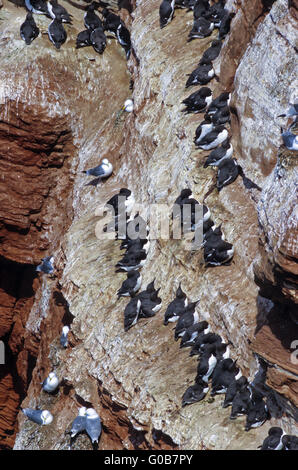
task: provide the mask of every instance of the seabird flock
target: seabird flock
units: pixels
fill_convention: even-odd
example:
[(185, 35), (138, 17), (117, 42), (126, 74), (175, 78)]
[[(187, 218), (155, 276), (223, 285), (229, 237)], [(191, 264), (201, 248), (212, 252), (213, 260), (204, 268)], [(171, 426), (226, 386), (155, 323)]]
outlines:
[[(164, 316), (164, 325), (175, 322), (174, 340), (181, 340), (180, 348), (190, 347), (190, 356), (198, 356), (197, 373), (193, 385), (187, 388), (182, 398), (182, 407), (201, 401), (210, 392), (211, 396), (223, 394), (222, 408), (231, 407), (230, 420), (242, 415), (246, 415), (245, 431), (260, 426), (271, 417), (280, 418), (283, 413), (278, 401), (278, 394), (265, 385), (266, 366), (260, 363), (260, 369), (251, 382), (243, 376), (235, 360), (230, 359), (230, 344), (212, 331), (207, 321), (201, 318), (197, 310), (198, 300), (190, 302), (179, 283), (175, 297), (167, 307)], [(159, 9), (160, 28), (166, 27), (173, 20), (175, 8), (186, 8), (193, 11), (193, 26), (188, 36), (188, 42), (209, 36), (218, 28), (218, 36), (205, 51), (195, 69), (187, 77), (186, 88), (201, 85), (199, 89), (182, 101), (185, 113), (204, 114), (204, 118), (197, 128), (194, 137), (195, 147), (210, 152), (205, 161), (204, 168), (211, 166), (217, 168), (217, 191), (235, 181), (238, 175), (244, 176), (241, 168), (234, 159), (230, 133), (225, 126), (230, 123), (230, 92), (226, 91), (213, 98), (211, 89), (206, 86), (215, 76), (213, 61), (219, 56), (223, 41), (230, 31), (230, 24), (234, 14), (225, 8), (225, 0), (212, 1), (204, 0), (163, 0)], [(162, 301), (158, 295), (160, 289), (154, 289), (154, 278), (144, 290), (138, 293), (142, 283), (140, 269), (144, 266), (150, 245), (149, 230), (145, 220), (138, 214), (133, 214), (134, 198), (132, 190), (123, 188), (106, 203), (107, 208), (114, 208), (112, 226), (116, 233), (116, 239), (121, 241), (120, 249), (126, 252), (116, 266), (116, 272), (124, 272), (128, 275), (117, 292), (118, 297), (130, 297), (124, 311), (124, 330), (128, 331), (141, 318), (150, 318), (161, 309)], [(105, 30), (113, 34), (124, 49), (128, 60), (131, 50), (130, 34), (119, 16), (106, 8), (108, 4), (93, 1), (87, 8), (83, 19), (86, 29), (77, 35), (76, 48), (92, 45), (95, 51), (102, 54), (106, 46)], [(49, 38), (58, 50), (66, 40), (67, 34), (62, 23), (72, 23), (72, 16), (55, 0), (25, 0), (28, 11), (25, 22), (21, 25), (20, 32), (22, 39), (29, 45), (40, 34), (32, 14), (43, 14), (53, 19), (47, 31)], [(207, 206), (203, 203), (203, 249), (205, 266), (218, 266), (230, 263), (234, 253), (233, 245), (225, 240), (221, 226), (216, 227)], [(80, 432), (87, 432), (93, 445), (97, 445), (102, 429), (100, 417), (93, 408), (80, 407), (71, 427), (71, 443)], [(298, 438), (285, 434), (280, 427), (272, 427), (260, 448), (264, 450), (298, 449)], [(291, 125), (282, 134), (283, 144), (290, 150), (298, 150), (297, 136), (290, 131), (297, 122), (298, 107), (296, 103), (291, 105), (288, 112), (279, 116), (291, 119)], [(191, 231), (196, 232), (194, 216), (198, 201), (192, 197), (192, 190), (184, 188), (174, 203), (181, 207), (190, 206)], [(106, 158), (96, 167), (83, 172), (87, 175), (97, 177), (96, 183), (109, 177), (113, 171), (113, 166)], [(23, 412), (31, 420), (40, 425), (50, 425), (54, 418), (49, 411), (24, 408)], [(57, 393), (60, 383), (54, 371), (41, 383), (43, 392), (53, 394)], [(54, 257), (45, 257), (35, 270), (47, 274), (54, 274)], [(60, 339), (61, 348), (67, 348), (70, 326), (64, 325)], [(129, 100), (123, 108), (129, 112), (133, 111), (133, 101)], [(130, 227), (140, 235), (136, 238), (129, 237)], [(101, 6), (102, 21), (94, 11)], [(123, 212), (124, 216), (124, 232), (120, 229)], [(108, 225), (103, 231), (110, 230)], [(252, 187), (259, 188), (251, 182)]]

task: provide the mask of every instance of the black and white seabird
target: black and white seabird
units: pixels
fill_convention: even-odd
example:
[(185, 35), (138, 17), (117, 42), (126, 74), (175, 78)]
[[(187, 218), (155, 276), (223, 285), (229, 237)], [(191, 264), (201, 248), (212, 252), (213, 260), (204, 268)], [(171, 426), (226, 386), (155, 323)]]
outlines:
[(194, 21), (193, 27), (189, 34), (188, 38), (188, 42), (189, 42), (197, 38), (204, 38), (210, 36), (214, 28), (214, 23), (210, 21), (203, 17), (200, 17)]
[(198, 148), (205, 150), (208, 150), (212, 149), (216, 147), (226, 140), (228, 136), (228, 132), (226, 128), (223, 126), (215, 126), (209, 133), (205, 135), (203, 139), (199, 141)]
[(211, 120), (214, 125), (222, 125), (230, 122), (230, 111), (229, 106), (226, 105), (226, 106), (218, 108), (217, 111), (210, 116), (207, 111), (206, 118), (209, 116)]
[(203, 64), (199, 64), (189, 75), (186, 83), (185, 88), (196, 85), (205, 85), (210, 82), (215, 75), (215, 74), (212, 63), (207, 61)]
[(209, 0), (196, 0), (194, 6), (193, 11), (193, 15), (195, 20), (201, 17), (204, 17), (209, 10), (210, 8)]
[(208, 383), (209, 379), (212, 374), (217, 363), (217, 359), (215, 353), (215, 343), (209, 345), (208, 346), (207, 344), (200, 358), (197, 369), (197, 374), (195, 379), (196, 383), (198, 380), (202, 380), (204, 382)]
[(197, 91), (193, 93), (188, 97), (183, 100), (182, 103), (186, 106), (184, 110), (183, 111), (187, 113), (200, 113), (202, 112), (208, 107), (212, 100), (212, 93), (209, 87), (202, 87)]
[(245, 429), (248, 432), (251, 428), (255, 428), (260, 426), (269, 418), (267, 406), (261, 393), (253, 391), (252, 397), (248, 408)]
[(48, 35), (50, 40), (58, 50), (60, 49), (61, 45), (65, 43), (67, 38), (67, 34), (62, 24), (61, 16), (57, 15), (56, 15), (55, 19), (51, 22), (48, 28)]
[(181, 340), (180, 344), (180, 348), (193, 346), (194, 343), (196, 339), (201, 333), (205, 334), (209, 333), (210, 329), (210, 327), (207, 321), (201, 321), (199, 322), (194, 324), (187, 328), (184, 333)]
[(141, 305), (141, 300), (137, 297), (133, 297), (130, 301), (126, 306), (124, 312), (124, 330), (127, 331), (134, 325), (136, 324), (139, 316)]
[(57, 14), (61, 19), (63, 23), (67, 23), (71, 24), (71, 16), (64, 7), (59, 4), (57, 0), (49, 0), (47, 3), (48, 10), (49, 14), (53, 19), (57, 17)]
[(160, 297), (158, 297), (158, 293), (160, 289), (156, 291), (151, 293), (149, 298), (148, 296), (141, 298), (141, 306), (139, 315), (140, 319), (142, 317), (146, 318), (151, 317), (155, 315), (155, 313), (159, 311), (161, 307), (162, 301)]
[(65, 325), (64, 327), (63, 325), (62, 332), (60, 338), (60, 343), (63, 348), (67, 348), (68, 346), (68, 334), (70, 329), (69, 326)]
[(185, 331), (191, 326), (199, 321), (199, 316), (196, 310), (196, 305), (197, 305), (199, 301), (189, 303), (184, 312), (179, 317), (175, 330), (174, 338), (177, 341), (179, 337), (183, 336)]
[(208, 120), (203, 120), (197, 128), (196, 128), (194, 141), (195, 143), (199, 143), (200, 140), (213, 129), (214, 126), (210, 119), (206, 119)]
[(39, 29), (36, 24), (32, 14), (33, 13), (29, 11), (26, 16), (26, 20), (22, 24), (20, 28), (20, 34), (21, 38), (25, 41), (26, 45), (30, 45), (34, 39), (38, 37), (39, 33)]
[(291, 435), (284, 435), (282, 438), (283, 449), (286, 450), (298, 450), (298, 437)]
[(92, 443), (93, 444), (97, 444), (102, 431), (102, 427), (100, 418), (97, 412), (92, 408), (88, 408), (86, 412), (86, 432), (90, 438)]
[[(102, 54), (104, 51), (106, 47), (106, 37), (102, 27), (97, 27), (99, 28), (93, 29), (90, 33), (90, 42), (93, 47), (93, 48), (97, 53)], [(112, 166), (109, 162), (108, 165), (110, 169)], [(108, 160), (104, 158), (103, 162), (104, 164), (104, 160)]]
[(84, 24), (86, 28), (90, 30), (94, 30), (101, 27), (103, 30), (103, 25), (101, 20), (94, 10), (98, 7), (98, 3), (93, 1), (90, 5), (88, 5), (86, 9), (87, 9), (86, 13), (84, 15)]
[(297, 151), (298, 149), (298, 135), (293, 134), (291, 131), (287, 130), (283, 132), (282, 131), (282, 136), (283, 142), (287, 149)]
[(118, 27), (117, 26), (116, 35), (119, 43), (124, 49), (126, 53), (126, 58), (128, 59), (130, 55), (131, 49), (131, 42), (130, 33), (129, 31), (121, 21)]
[(226, 393), (229, 385), (234, 379), (238, 380), (239, 370), (234, 361), (230, 358), (217, 361), (217, 364), (212, 375), (212, 384), (211, 395), (220, 394)]
[(237, 419), (235, 418), (244, 414), (247, 414), (250, 406), (251, 398), (251, 391), (249, 385), (250, 384), (244, 382), (240, 387), (239, 387), (235, 396), (233, 399), (232, 404), (232, 408), (230, 416), (230, 420)]
[(57, 390), (57, 389), (59, 385), (59, 380), (55, 373), (54, 372), (50, 372), (48, 376), (42, 383), (42, 388), (45, 392), (52, 393)]
[(117, 29), (121, 23), (121, 21), (120, 16), (117, 15), (111, 12), (106, 8), (104, 8), (101, 13), (104, 18), (105, 18), (104, 25), (104, 30), (107, 31), (116, 35)]
[(219, 109), (226, 108), (224, 107), (229, 106), (231, 95), (229, 92), (223, 92), (217, 97), (212, 101), (208, 108), (206, 115), (210, 116), (217, 113)]
[(225, 4), (225, 0), (219, 0), (219, 1), (213, 4), (208, 10), (205, 15), (207, 19), (214, 21), (216, 27), (219, 27), (221, 20), (224, 16), (226, 11), (224, 8)]
[(227, 11), (229, 10), (224, 10), (224, 15), (221, 17), (219, 26), (219, 30), (218, 39), (220, 40), (224, 39), (229, 32), (230, 32), (230, 28), (231, 22), (236, 13), (232, 12)]
[(52, 423), (53, 419), (53, 415), (47, 410), (40, 410), (28, 408), (21, 408), (22, 412), (28, 417), (28, 419), (40, 425), (48, 425)]
[(200, 64), (201, 62), (206, 60), (210, 61), (210, 62), (215, 60), (218, 56), (221, 50), (222, 45), (222, 41), (218, 40), (214, 40), (211, 44), (211, 46), (206, 50), (204, 52), (200, 61)]
[(211, 152), (207, 158), (204, 164), (204, 168), (208, 167), (209, 166), (216, 166), (220, 165), (223, 160), (226, 159), (230, 159), (233, 153), (233, 147), (229, 139), (225, 140), (220, 147), (218, 147)]
[(146, 258), (146, 254), (143, 250), (138, 253), (130, 255), (125, 256), (116, 264), (116, 268), (117, 268), (121, 271), (130, 271), (135, 270), (140, 268), (145, 264)]
[(25, 0), (25, 5), (28, 11), (30, 11), (35, 14), (41, 14), (48, 15), (48, 8), (46, 0)]
[(160, 28), (164, 28), (170, 21), (171, 23), (174, 14), (175, 0), (163, 0), (159, 8), (160, 24)]
[(185, 392), (183, 395), (182, 400), (182, 407), (191, 404), (201, 401), (205, 397), (208, 392), (209, 388), (207, 384), (202, 380), (197, 380), (195, 384), (190, 386)]
[(78, 34), (76, 40), (76, 49), (89, 46), (91, 45), (90, 38), (90, 30), (86, 29), (87, 30), (84, 30), (79, 33)]
[[(281, 450), (283, 449), (283, 445), (282, 438), (284, 434), (282, 429), (279, 427), (271, 427), (268, 432), (268, 436), (265, 438), (261, 447), (261, 450)], [(297, 441), (298, 443), (298, 438)]]
[(118, 298), (121, 297), (126, 297), (133, 296), (139, 289), (141, 285), (142, 278), (141, 274), (137, 271), (136, 270), (132, 270), (127, 273), (127, 279), (123, 281), (121, 288), (117, 291)]
[(51, 256), (50, 256), (42, 259), (42, 263), (36, 267), (36, 271), (38, 272), (42, 272), (46, 274), (52, 274), (54, 270), (53, 264), (54, 258)]
[(209, 345), (221, 342), (221, 338), (218, 334), (210, 332), (207, 332), (209, 333), (203, 331), (201, 334), (199, 334), (197, 338), (196, 338), (189, 355), (192, 356), (201, 354), (201, 352), (205, 346), (206, 345), (210, 346)]
[(239, 172), (238, 164), (237, 163), (235, 159), (229, 158), (223, 158), (217, 166), (218, 167), (217, 182), (217, 188), (219, 192), (223, 187), (224, 187), (234, 182), (238, 176)]
[(97, 166), (88, 170), (84, 170), (83, 173), (93, 176), (101, 178), (107, 178), (112, 174), (113, 170), (113, 166), (109, 161), (107, 158), (104, 158), (101, 163)]
[(121, 188), (119, 192), (119, 193), (116, 194), (106, 202), (105, 206), (112, 206), (114, 210), (114, 215), (118, 215), (119, 211), (127, 212), (128, 216), (131, 212), (135, 203), (135, 199), (132, 192), (127, 188)]
[(176, 296), (174, 300), (169, 304), (165, 312), (164, 317), (164, 325), (166, 325), (170, 322), (174, 322), (177, 321), (180, 315), (185, 312), (185, 308), (186, 308), (188, 304), (188, 300), (186, 295), (181, 288), (181, 283), (180, 283), (176, 292)]
[(222, 405), (224, 409), (225, 408), (232, 405), (234, 397), (235, 397), (237, 393), (243, 386), (248, 385), (248, 381), (246, 377), (245, 376), (241, 376), (237, 381), (234, 377), (231, 381), (227, 388), (224, 401)]

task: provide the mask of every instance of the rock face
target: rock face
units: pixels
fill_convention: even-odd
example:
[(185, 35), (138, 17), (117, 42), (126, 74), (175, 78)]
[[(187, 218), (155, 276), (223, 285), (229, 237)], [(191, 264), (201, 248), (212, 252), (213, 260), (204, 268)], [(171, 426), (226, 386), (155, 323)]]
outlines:
[[(1, 268), (10, 273), (0, 286), (0, 338), (4, 337), (11, 354), (11, 366), (0, 380), (0, 442), (5, 449), (13, 446), (18, 406), (48, 408), (55, 418), (51, 425), (36, 432), (36, 426), (19, 414), (15, 449), (67, 449), (69, 438), (64, 435), (81, 405), (94, 406), (102, 418), (103, 428), (99, 449), (214, 449), (255, 449), (263, 440), (274, 420), (248, 433), (244, 432), (243, 419), (231, 422), (219, 396), (181, 409), (181, 397), (196, 375), (197, 362), (174, 341), (172, 328), (163, 326), (163, 314), (180, 281), (190, 300), (200, 299), (199, 312), (226, 341), (232, 341), (231, 353), (247, 377), (252, 378), (257, 368), (256, 353), (273, 366), (268, 373), (268, 384), (297, 404), (297, 365), (291, 363), (291, 340), (296, 334), (292, 307), (297, 295), (297, 256), (294, 194), (297, 173), (294, 156), (281, 154), (278, 115), (285, 110), (293, 91), (294, 31), (293, 6), (289, 11), (285, 0), (270, 2), (228, 2), (236, 14), (216, 66), (220, 79), (210, 83), (214, 97), (226, 89), (232, 89), (233, 118), (231, 128), (236, 157), (246, 176), (262, 187), (262, 192), (244, 187), (241, 177), (220, 192), (213, 190), (215, 174), (212, 168), (203, 169), (206, 153), (193, 148), (193, 136), (202, 117), (182, 114), (181, 101), (192, 92), (185, 89), (186, 74), (191, 72), (215, 36), (186, 43), (192, 20), (191, 12), (176, 10), (174, 20), (160, 31), (157, 0), (141, 0), (130, 15), (125, 8), (120, 13), (130, 27), (134, 52), (126, 64), (124, 50), (111, 38), (101, 57), (91, 49), (74, 49), (76, 34), (82, 30), (83, 11), (65, 4), (74, 16), (73, 27), (67, 26), (68, 40), (59, 52), (54, 49), (45, 34), (36, 39), (28, 48), (18, 36), (25, 10), (6, 3), (1, 11), (10, 20), (0, 25), (4, 74), (0, 90), (0, 114), (1, 192), (4, 196), (0, 210)], [(116, 293), (126, 276), (114, 273), (116, 263), (120, 258), (119, 241), (97, 239), (98, 208), (122, 187), (129, 187), (145, 210), (153, 203), (172, 205), (182, 189), (189, 186), (198, 200), (207, 203), (216, 224), (222, 223), (225, 237), (236, 249), (231, 265), (205, 269), (201, 252), (189, 252), (181, 240), (153, 239), (143, 272), (143, 287), (154, 278), (163, 302), (163, 308), (155, 317), (140, 321), (125, 334), (123, 327), (123, 312), (128, 300), (117, 300)], [(105, 155), (114, 165), (114, 176), (96, 187), (85, 185), (90, 180), (81, 171), (97, 164)], [(40, 391), (40, 383), (52, 369), (63, 381), (57, 396), (48, 396)], [(55, 277), (37, 275), (33, 267), (47, 254), (54, 254)], [(71, 324), (70, 348), (62, 350), (58, 342), (63, 324)], [(120, 114), (123, 103), (132, 93), (135, 108), (132, 114)], [(283, 429), (297, 434), (296, 422), (288, 418), (282, 420)], [(73, 448), (91, 449), (88, 438), (81, 434)], [(46, 30), (48, 19), (37, 18), (40, 29)], [(263, 62), (264, 50), (267, 54), (265, 73)], [(11, 399), (4, 408), (8, 391)], [(133, 91), (129, 89), (130, 77), (133, 81)]]

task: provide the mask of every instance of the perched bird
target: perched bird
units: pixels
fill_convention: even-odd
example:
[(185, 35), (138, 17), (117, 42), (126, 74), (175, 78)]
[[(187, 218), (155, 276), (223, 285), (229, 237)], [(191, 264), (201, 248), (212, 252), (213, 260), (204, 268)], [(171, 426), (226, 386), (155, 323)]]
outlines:
[(203, 120), (197, 128), (196, 128), (194, 141), (195, 143), (199, 143), (202, 138), (212, 130), (214, 126), (210, 119), (206, 119), (208, 120)]
[[(251, 400), (251, 390), (247, 381), (243, 380), (241, 385), (239, 386), (236, 394), (232, 402), (232, 408), (230, 416), (231, 421), (232, 420), (234, 419), (238, 416), (245, 414), (247, 414), (250, 406)], [(241, 378), (238, 380), (241, 380), (242, 376)]]
[(225, 0), (219, 0), (219, 1), (213, 4), (208, 10), (205, 15), (206, 17), (207, 18), (213, 21), (214, 21), (216, 27), (219, 27), (220, 25), (221, 20), (227, 10), (224, 9), (225, 4)]
[(196, 339), (201, 333), (205, 334), (209, 333), (210, 329), (210, 327), (207, 321), (201, 321), (192, 325), (186, 329), (184, 334), (182, 337), (180, 344), (180, 348), (192, 346), (194, 343)]
[(196, 311), (196, 305), (197, 305), (199, 301), (195, 301), (187, 305), (184, 312), (180, 315), (176, 325), (174, 337), (176, 341), (177, 341), (179, 337), (183, 336), (185, 332), (190, 326), (199, 321), (199, 317), (197, 312)]
[(230, 12), (226, 10), (224, 10), (224, 14), (220, 20), (219, 29), (218, 39), (221, 40), (225, 38), (226, 36), (230, 31), (230, 26), (232, 19), (235, 15), (235, 13), (234, 12)]
[(64, 7), (59, 4), (57, 0), (51, 0), (47, 2), (48, 11), (50, 16), (54, 19), (58, 16), (60, 16), (63, 23), (67, 23), (71, 24), (71, 16)]
[(124, 312), (124, 330), (127, 331), (134, 325), (136, 324), (139, 316), (141, 305), (141, 300), (137, 297), (133, 297), (130, 301), (126, 306)]
[(218, 40), (214, 40), (209, 48), (205, 50), (200, 61), (200, 64), (201, 62), (206, 60), (210, 61), (210, 62), (215, 60), (218, 56), (221, 50), (222, 45), (222, 41)]
[(208, 167), (209, 166), (217, 166), (221, 164), (225, 159), (230, 159), (233, 153), (233, 147), (231, 143), (230, 144), (230, 139), (226, 139), (222, 144), (220, 147), (218, 147), (211, 152), (207, 158), (204, 164), (204, 168)]
[(36, 271), (45, 273), (46, 274), (52, 274), (54, 270), (53, 264), (54, 258), (51, 256), (50, 256), (42, 259), (42, 263), (36, 267)]
[(197, 369), (197, 373), (195, 381), (201, 380), (204, 382), (208, 383), (209, 378), (212, 374), (217, 363), (217, 359), (215, 353), (215, 343), (207, 345), (206, 345), (199, 361)]
[(138, 253), (133, 254), (129, 255), (125, 255), (116, 265), (116, 269), (117, 268), (124, 271), (130, 271), (135, 270), (143, 266), (145, 263), (147, 255), (144, 250), (143, 250)]
[(159, 9), (160, 23), (160, 28), (164, 28), (170, 21), (171, 23), (174, 14), (175, 0), (162, 0), (162, 4), (161, 2)]
[(231, 95), (229, 92), (222, 92), (218, 97), (213, 100), (209, 106), (205, 117), (206, 119), (206, 116), (211, 116), (216, 113), (223, 108), (225, 108), (229, 106)]
[(80, 407), (78, 411), (78, 415), (77, 416), (72, 423), (70, 431), (71, 437), (72, 438), (73, 438), (78, 434), (86, 429), (86, 416), (87, 408), (85, 407)]
[(86, 29), (87, 30), (84, 30), (79, 33), (78, 34), (76, 40), (76, 46), (77, 50), (79, 48), (86, 47), (91, 45), (90, 38), (90, 30)]
[(58, 388), (59, 384), (59, 380), (55, 373), (54, 372), (50, 372), (48, 376), (42, 383), (42, 388), (45, 392), (52, 393)]
[(267, 406), (263, 398), (262, 394), (255, 391), (253, 391), (252, 397), (248, 408), (245, 429), (245, 431), (249, 431), (251, 428), (255, 428), (261, 426), (268, 418), (268, 411)]
[(198, 148), (205, 150), (209, 150), (214, 148), (216, 147), (226, 140), (228, 136), (228, 132), (227, 129), (223, 126), (215, 126), (209, 133), (205, 135), (203, 139), (201, 139), (198, 145)]
[(219, 266), (223, 264), (227, 263), (232, 259), (234, 252), (233, 244), (230, 249), (226, 250), (213, 249), (209, 252), (207, 252), (207, 255), (205, 250), (204, 257), (206, 266), (208, 265), (215, 266)]
[(211, 395), (226, 393), (229, 385), (234, 379), (237, 380), (240, 378), (240, 372), (235, 363), (232, 359), (228, 358), (217, 362), (217, 363), (212, 376), (212, 384)]
[(195, 403), (201, 401), (205, 397), (208, 392), (209, 388), (207, 384), (202, 380), (197, 380), (195, 384), (189, 387), (188, 388), (183, 395), (182, 400), (182, 407), (186, 406), (186, 405)]
[(210, 36), (214, 28), (214, 23), (210, 21), (203, 17), (200, 17), (194, 21), (192, 30), (190, 31), (187, 42), (188, 41), (189, 42), (197, 38), (204, 38)]
[(198, 85), (204, 85), (208, 83), (214, 78), (215, 74), (211, 61), (206, 61), (205, 63), (199, 64), (189, 75), (188, 73), (188, 78), (185, 87), (187, 88), (191, 86)]
[(132, 192), (129, 189), (125, 188), (121, 188), (118, 194), (115, 195), (110, 199), (106, 202), (105, 206), (111, 206), (114, 210), (114, 215), (118, 215), (120, 209), (120, 212), (125, 212), (129, 215), (130, 214), (135, 203), (135, 199)]
[(52, 423), (53, 419), (53, 415), (47, 410), (38, 410), (27, 408), (21, 408), (22, 412), (32, 421), (40, 425), (48, 425)]
[[(106, 47), (106, 37), (102, 27), (97, 27), (99, 28), (93, 29), (90, 33), (90, 42), (93, 47), (93, 48), (97, 53), (102, 54), (104, 51)], [(107, 162), (107, 168), (112, 168), (112, 165), (107, 161), (109, 160), (105, 159), (103, 160), (103, 164), (105, 160)]]
[(298, 450), (298, 437), (290, 435), (284, 435), (282, 438), (282, 442), (284, 450)]
[(48, 13), (48, 8), (46, 0), (25, 0), (25, 5), (28, 10), (35, 14), (42, 14), (47, 15)]
[(194, 18), (195, 20), (201, 17), (204, 17), (209, 10), (210, 8), (209, 0), (196, 0), (194, 4), (193, 12)]
[(200, 113), (204, 111), (212, 101), (212, 93), (209, 87), (202, 87), (197, 91), (193, 93), (188, 97), (181, 102), (186, 106), (184, 110), (183, 111), (187, 113)]
[(296, 135), (292, 133), (288, 130), (282, 132), (282, 136), (283, 142), (287, 149), (292, 150), (298, 150), (298, 135)]
[(95, 10), (98, 6), (97, 2), (93, 1), (91, 4), (86, 7), (86, 11), (84, 15), (84, 24), (86, 28), (90, 30), (94, 30), (98, 28), (102, 28), (103, 30), (103, 25), (101, 20), (97, 14), (96, 16)]
[(84, 170), (83, 173), (97, 177), (103, 178), (107, 178), (108, 177), (112, 174), (113, 170), (113, 166), (109, 161), (107, 158), (104, 158), (101, 163), (97, 166), (88, 170)]
[(67, 38), (67, 34), (62, 24), (62, 20), (60, 15), (57, 14), (53, 21), (50, 24), (48, 28), (48, 35), (50, 40), (58, 50), (60, 49), (61, 45), (65, 43)]
[(134, 107), (134, 104), (132, 99), (127, 99), (124, 104), (122, 109), (127, 112), (129, 113), (133, 111)]
[(121, 288), (120, 288), (117, 293), (119, 299), (119, 297), (124, 297), (133, 296), (139, 289), (141, 285), (142, 277), (140, 273), (138, 271), (132, 270), (127, 273), (127, 279), (123, 281)]
[(205, 345), (209, 345), (221, 342), (221, 337), (217, 334), (209, 332), (208, 333), (203, 331), (203, 332), (199, 334), (195, 340), (195, 341), (190, 352), (190, 356), (198, 355), (201, 353), (202, 349)]
[(117, 28), (116, 33), (117, 39), (119, 43), (124, 49), (126, 53), (126, 58), (128, 59), (130, 55), (131, 49), (131, 40), (129, 31), (121, 21), (119, 25)]
[[(261, 447), (261, 450), (282, 450), (283, 448), (283, 443), (282, 439), (284, 435), (283, 430), (279, 427), (271, 427), (268, 432), (268, 436), (265, 438)], [(297, 438), (297, 442), (298, 444), (298, 440)], [(297, 445), (297, 449), (298, 451), (298, 447)]]
[(211, 119), (212, 123), (216, 126), (218, 125), (222, 125), (230, 122), (230, 110), (228, 105), (225, 105), (225, 106), (218, 108), (215, 113), (214, 112), (211, 116), (211, 118), (207, 111), (206, 118), (208, 115)]
[(116, 35), (117, 29), (121, 23), (120, 16), (117, 15), (111, 12), (106, 8), (104, 8), (101, 13), (104, 18), (105, 18), (104, 25), (104, 30), (108, 31)]
[(91, 440), (92, 444), (96, 443), (97, 444), (102, 431), (102, 427), (100, 418), (96, 411), (92, 408), (88, 408), (86, 412), (86, 431)]
[(231, 158), (224, 158), (218, 163), (217, 186), (218, 191), (219, 191), (224, 187), (234, 182), (238, 176), (239, 172), (238, 166), (236, 160)]
[(60, 343), (62, 347), (67, 348), (68, 344), (68, 334), (70, 329), (69, 326), (65, 325), (62, 329), (62, 333), (60, 339)]
[(155, 313), (159, 311), (161, 307), (162, 301), (160, 297), (158, 297), (158, 293), (160, 289), (158, 289), (158, 290), (152, 293), (151, 293), (150, 297), (141, 298), (141, 305), (139, 317), (143, 317), (147, 318), (155, 315)]
[(232, 405), (234, 397), (235, 397), (237, 393), (243, 386), (248, 384), (248, 380), (245, 376), (241, 376), (238, 380), (232, 379), (229, 385), (228, 385), (223, 404), (222, 403), (223, 408), (225, 408)]
[(188, 300), (186, 296), (186, 295), (181, 288), (181, 284), (180, 282), (177, 290), (175, 299), (171, 302), (170, 303), (167, 308), (164, 315), (164, 325), (166, 325), (170, 322), (174, 322), (178, 320), (179, 316), (184, 312), (188, 304)]
[(20, 28), (20, 34), (21, 38), (25, 41), (26, 45), (30, 45), (34, 39), (38, 37), (39, 33), (39, 29), (36, 24), (32, 14), (33, 13), (29, 11), (26, 16), (26, 20), (22, 24)]

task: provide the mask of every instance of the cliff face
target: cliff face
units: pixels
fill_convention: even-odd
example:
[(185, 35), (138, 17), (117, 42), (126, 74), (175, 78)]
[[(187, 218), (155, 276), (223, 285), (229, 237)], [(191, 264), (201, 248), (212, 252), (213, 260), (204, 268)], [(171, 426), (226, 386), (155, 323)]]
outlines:
[[(202, 116), (181, 114), (181, 101), (193, 91), (185, 90), (186, 74), (193, 70), (213, 37), (186, 43), (193, 15), (185, 10), (176, 10), (174, 20), (160, 31), (158, 13), (159, 1), (141, 0), (129, 18), (127, 9), (120, 12), (130, 28), (134, 53), (127, 64), (122, 49), (111, 38), (103, 55), (99, 56), (91, 49), (74, 50), (76, 34), (83, 29), (83, 11), (65, 4), (75, 18), (72, 27), (67, 26), (68, 40), (59, 52), (54, 49), (45, 34), (27, 48), (19, 37), (19, 27), (24, 17), (24, 9), (5, 2), (1, 13), (8, 21), (0, 23), (0, 34), (5, 74), (0, 90), (0, 152), (2, 204), (0, 209), (1, 267), (8, 279), (0, 284), (0, 333), (11, 352), (11, 365), (0, 379), (0, 439), (4, 448), (13, 446), (16, 415), (20, 401), (27, 395), (21, 406), (48, 408), (55, 417), (52, 425), (36, 432), (34, 425), (19, 415), (15, 449), (63, 449), (69, 446), (65, 434), (80, 405), (87, 404), (97, 409), (104, 423), (100, 449), (166, 448), (255, 449), (263, 440), (274, 420), (245, 434), (242, 418), (231, 423), (227, 410), (221, 409), (221, 396), (181, 409), (181, 397), (196, 375), (197, 362), (174, 341), (172, 328), (163, 326), (163, 314), (180, 281), (190, 300), (200, 299), (200, 317), (208, 319), (213, 330), (232, 343), (231, 352), (246, 376), (252, 378), (257, 368), (254, 351), (273, 366), (268, 373), (268, 384), (297, 404), (297, 365), (291, 363), (291, 338), (298, 339), (298, 328), (293, 319), (297, 279), (297, 216), (295, 206), (296, 156), (282, 153), (278, 115), (285, 110), (294, 90), (294, 9), (288, 10), (286, 1), (260, 2), (228, 1), (229, 7), (237, 13), (215, 68), (220, 80), (209, 83), (214, 96), (227, 89), (233, 91), (231, 131), (235, 157), (247, 176), (262, 188), (262, 192), (244, 187), (241, 177), (220, 192), (213, 190), (205, 200), (216, 223), (221, 223), (227, 240), (234, 244), (235, 254), (231, 265), (205, 269), (200, 252), (188, 252), (180, 240), (153, 239), (142, 274), (144, 287), (154, 278), (163, 302), (163, 308), (155, 317), (141, 321), (126, 333), (123, 329), (123, 313), (127, 300), (117, 300), (116, 293), (125, 276), (113, 272), (120, 257), (119, 242), (96, 239), (95, 228), (99, 220), (96, 210), (122, 187), (129, 187), (146, 210), (152, 203), (172, 204), (182, 189), (189, 186), (200, 203), (215, 183), (215, 171), (203, 168), (206, 152), (194, 150), (193, 137)], [(99, 187), (85, 186), (89, 180), (81, 171), (97, 164), (104, 155), (114, 164), (114, 175)], [(40, 392), (40, 383), (53, 368), (63, 381), (58, 396), (47, 396)], [(55, 278), (37, 277), (33, 267), (45, 254), (54, 254), (56, 273)], [(58, 346), (62, 325), (70, 323), (72, 332), (71, 345), (65, 352)], [(135, 105), (134, 113), (125, 115), (119, 113), (124, 101), (132, 94)], [(90, 441), (82, 434), (73, 448), (90, 448)], [(297, 433), (295, 422), (284, 418), (282, 424), (288, 432)], [(40, 28), (45, 31), (48, 23), (47, 18), (37, 18)], [(12, 403), (4, 406), (8, 390)], [(133, 91), (129, 90), (130, 77), (133, 81)]]

